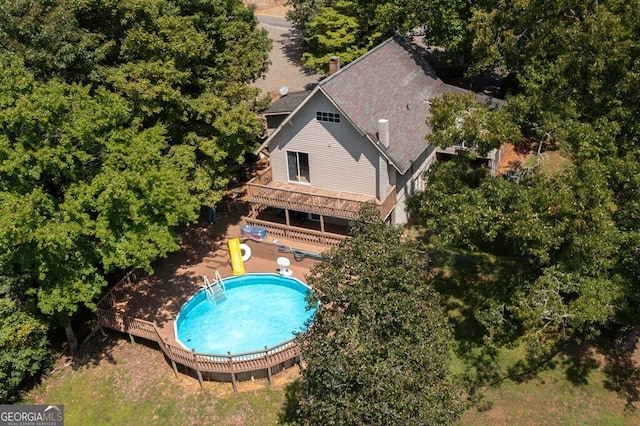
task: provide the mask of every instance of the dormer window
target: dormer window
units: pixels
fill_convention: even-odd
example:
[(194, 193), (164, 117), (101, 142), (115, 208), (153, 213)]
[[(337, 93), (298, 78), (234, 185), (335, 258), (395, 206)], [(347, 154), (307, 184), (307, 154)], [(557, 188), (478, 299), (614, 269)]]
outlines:
[(339, 113), (317, 111), (316, 113), (316, 117), (317, 121), (326, 122), (336, 123), (340, 123), (341, 118)]

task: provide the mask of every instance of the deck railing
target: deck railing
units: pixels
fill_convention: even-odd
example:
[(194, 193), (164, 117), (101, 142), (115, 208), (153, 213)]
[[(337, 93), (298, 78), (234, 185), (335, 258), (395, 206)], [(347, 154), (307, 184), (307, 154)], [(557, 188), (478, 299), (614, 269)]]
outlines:
[(272, 347), (265, 347), (264, 350), (237, 354), (204, 354), (190, 351), (168, 341), (168, 337), (163, 338), (159, 328), (156, 323), (133, 317), (117, 310), (118, 294), (122, 285), (130, 283), (132, 278), (137, 279), (137, 273), (130, 273), (110, 290), (98, 303), (97, 318), (99, 326), (127, 333), (132, 343), (135, 343), (134, 336), (157, 342), (160, 348), (171, 362), (176, 375), (178, 375), (178, 364), (190, 368), (196, 372), (202, 389), (203, 385), (203, 373), (213, 373), (219, 375), (229, 375), (234, 389), (237, 393), (237, 375), (241, 373), (266, 371), (270, 384), (274, 368), (287, 363), (295, 363), (299, 358), (299, 348), (294, 339), (289, 340)]
[(250, 180), (250, 184), (251, 183), (259, 185), (265, 185), (265, 186), (272, 182), (272, 170), (270, 166), (263, 170), (259, 171), (254, 178)]
[(347, 237), (344, 235), (324, 232), (298, 227), (281, 224), (247, 217), (242, 217), (242, 223), (258, 227), (266, 228), (269, 236), (307, 243), (322, 246), (333, 246), (338, 245), (340, 241)]
[[(277, 188), (269, 185), (272, 181), (272, 168), (268, 167), (247, 183), (247, 200), (252, 203), (261, 204), (278, 208), (291, 210), (347, 219), (358, 219), (360, 208), (366, 201), (355, 200), (338, 196), (316, 194), (304, 190)], [(384, 199), (376, 202), (376, 208), (381, 218), (386, 218), (395, 206), (395, 186), (393, 186), (386, 195)]]

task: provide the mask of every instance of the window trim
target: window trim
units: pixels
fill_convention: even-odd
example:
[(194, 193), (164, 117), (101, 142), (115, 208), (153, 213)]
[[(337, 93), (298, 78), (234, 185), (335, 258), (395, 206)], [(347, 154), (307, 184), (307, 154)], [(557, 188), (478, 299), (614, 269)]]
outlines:
[[(305, 152), (289, 150), (286, 150), (287, 174), (287, 178), (288, 182), (296, 184), (307, 185), (311, 185), (309, 154)], [(300, 159), (301, 154), (306, 156), (307, 164), (307, 173), (306, 177), (308, 181), (306, 182), (300, 179), (301, 174)], [(291, 175), (290, 154), (295, 154), (296, 168), (297, 175), (298, 179), (296, 180), (291, 179)]]

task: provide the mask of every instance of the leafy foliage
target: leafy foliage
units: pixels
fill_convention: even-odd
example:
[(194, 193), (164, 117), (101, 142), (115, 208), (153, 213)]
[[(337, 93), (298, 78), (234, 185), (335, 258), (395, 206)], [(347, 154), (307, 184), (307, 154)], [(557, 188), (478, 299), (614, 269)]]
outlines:
[(16, 395), (15, 390), (27, 379), (42, 369), (49, 355), (48, 341), (47, 336), (48, 326), (43, 320), (38, 318), (31, 307), (23, 301), (18, 301), (19, 295), (11, 294), (12, 288), (21, 287), (20, 278), (14, 277), (0, 277), (0, 345), (1, 349), (0, 354), (0, 400), (3, 404), (15, 402)]
[(259, 30), (251, 9), (238, 0), (140, 1), (80, 0), (10, 0), (0, 5), (0, 69), (0, 229), (0, 283), (7, 283), (1, 295), (2, 343), (0, 393), (4, 399), (28, 376), (38, 371), (47, 353), (46, 334), (49, 327), (65, 326), (73, 355), (72, 316), (83, 307), (92, 308), (106, 283), (105, 274), (132, 267), (152, 271), (151, 262), (179, 248), (176, 227), (196, 221), (201, 205), (214, 205), (221, 199), (231, 177), (262, 132), (262, 124), (255, 113), (261, 104), (257, 90), (245, 84), (262, 74), (270, 45), (265, 30)]
[(341, 61), (345, 63), (351, 62), (366, 52), (367, 48), (356, 48), (356, 34), (358, 26), (355, 15), (355, 4), (344, 0), (339, 0), (334, 7), (323, 7), (319, 9), (316, 17), (309, 25), (306, 31), (305, 41), (308, 47), (308, 51), (302, 54), (302, 59), (306, 65), (317, 70), (327, 71), (330, 57), (339, 56)]
[(471, 50), (473, 33), (468, 30), (468, 23), (474, 14), (493, 7), (494, 1), (469, 2), (457, 0), (400, 0), (396, 1), (376, 0), (372, 1), (358, 0), (289, 0), (287, 4), (292, 7), (287, 18), (307, 34), (317, 34), (319, 28), (326, 28), (332, 32), (331, 43), (316, 45), (313, 39), (308, 41), (308, 54), (317, 59), (308, 63), (320, 70), (326, 70), (325, 64), (318, 61), (328, 52), (322, 50), (330, 45), (334, 45), (331, 55), (341, 56), (341, 63), (347, 63), (355, 58), (353, 52), (373, 47), (385, 39), (397, 33), (408, 36), (419, 35), (427, 44), (439, 46), (445, 49), (442, 53), (451, 59), (468, 58)]
[(615, 0), (581, 3), (562, 1), (531, 0), (516, 3), (500, 2), (490, 13), (478, 14), (470, 26), (474, 34), (474, 58), (478, 69), (499, 69), (509, 76), (509, 91), (524, 95), (517, 102), (523, 110), (523, 122), (541, 137), (545, 135), (567, 146), (575, 155), (603, 159), (608, 156), (626, 152), (634, 146), (633, 135), (638, 135), (637, 117), (640, 92), (638, 88), (638, 62), (631, 59), (640, 56), (636, 40), (639, 30), (639, 3)]
[(461, 390), (448, 371), (451, 333), (425, 267), (427, 259), (410, 244), (400, 242), (401, 230), (365, 214), (362, 221), (353, 224), (350, 233), (353, 238), (345, 240), (328, 254), (331, 261), (317, 265), (307, 282), (314, 288), (315, 299), (320, 303), (313, 325), (302, 338), (305, 367), (297, 395), (297, 422), (301, 424), (433, 424), (436, 418), (438, 424), (454, 423), (464, 408), (461, 402)]
[[(0, 43), (23, 58), (26, 65), (39, 80), (55, 76), (65, 81), (91, 85), (91, 91), (103, 87), (124, 97), (144, 128), (163, 125), (170, 145), (194, 150), (196, 166), (192, 171), (190, 192), (198, 195), (202, 204), (213, 205), (219, 200), (231, 177), (264, 130), (255, 112), (266, 100), (258, 100), (258, 90), (244, 84), (259, 77), (265, 68), (270, 43), (265, 30), (257, 28), (257, 22), (250, 9), (246, 8), (240, 0), (196, 0), (185, 2), (166, 0), (112, 2), (79, 0), (35, 2), (12, 0), (2, 10), (7, 23), (0, 33)], [(63, 16), (64, 25), (58, 28), (54, 21)]]
[(519, 127), (509, 115), (508, 110), (503, 108), (490, 110), (490, 106), (481, 104), (472, 93), (462, 95), (453, 93), (445, 93), (442, 98), (432, 99), (430, 113), (429, 122), (434, 130), (428, 137), (430, 144), (442, 147), (461, 145), (467, 148), (472, 149), (481, 155), (485, 155), (493, 149), (499, 149), (506, 140), (519, 140), (521, 136)]
[(477, 320), (487, 328), (487, 335), (498, 341), (506, 335), (528, 341), (531, 355), (547, 355), (572, 338), (592, 336), (609, 327), (634, 327), (638, 324), (637, 308), (638, 248), (637, 193), (636, 176), (639, 134), (636, 118), (639, 92), (637, 83), (637, 52), (638, 4), (614, 0), (579, 4), (569, 1), (528, 1), (488, 3), (474, 9), (470, 24), (472, 72), (497, 70), (507, 76), (502, 87), (508, 102), (499, 114), (488, 114), (462, 98), (444, 99), (434, 105), (432, 142), (447, 145), (472, 138), (480, 146), (495, 147), (501, 140), (518, 139), (515, 122), (523, 135), (546, 146), (563, 149), (574, 162), (552, 177), (533, 173), (516, 183), (470, 167), (471, 159), (465, 154), (430, 171), (428, 188), (409, 202), (410, 209), (421, 216), (421, 223), (434, 232), (431, 241), (442, 251), (470, 250), (486, 252), (506, 260), (513, 268), (501, 272), (494, 287), (486, 292), (486, 308), (476, 312)]
[(517, 184), (508, 179), (494, 178), (470, 166), (469, 158), (461, 156), (454, 161), (441, 164), (429, 175), (430, 185), (411, 201), (410, 208), (420, 214), (428, 228), (440, 230), (433, 240), (442, 249), (457, 247), (487, 252), (516, 259), (520, 269), (504, 274), (498, 284), (509, 294), (494, 302), (498, 305), (507, 304), (503, 319), (484, 321), (490, 334), (509, 332), (499, 329), (507, 318), (516, 319), (529, 343), (533, 354), (546, 354), (572, 335), (594, 335), (601, 325), (615, 323), (618, 313), (626, 308), (625, 290), (631, 283), (631, 277), (620, 274), (620, 246), (622, 234), (615, 222), (616, 208), (612, 193), (597, 164), (592, 161), (570, 167), (552, 178), (536, 175)]

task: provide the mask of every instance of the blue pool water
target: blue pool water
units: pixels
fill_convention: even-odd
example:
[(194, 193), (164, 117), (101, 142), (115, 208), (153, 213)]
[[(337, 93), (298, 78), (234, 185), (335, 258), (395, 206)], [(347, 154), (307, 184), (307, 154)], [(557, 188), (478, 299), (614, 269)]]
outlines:
[(315, 310), (307, 310), (306, 295), (310, 288), (297, 279), (273, 274), (247, 274), (238, 277), (224, 278), (227, 299), (216, 304), (209, 301), (204, 290), (200, 290), (183, 306), (175, 322), (176, 332), (178, 340), (185, 348), (200, 353), (213, 354), (242, 353), (263, 350), (265, 346), (270, 347), (294, 338), (294, 333), (304, 331), (307, 320), (313, 316)]

